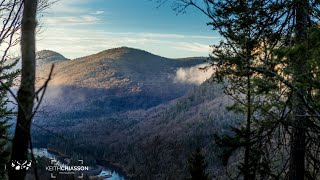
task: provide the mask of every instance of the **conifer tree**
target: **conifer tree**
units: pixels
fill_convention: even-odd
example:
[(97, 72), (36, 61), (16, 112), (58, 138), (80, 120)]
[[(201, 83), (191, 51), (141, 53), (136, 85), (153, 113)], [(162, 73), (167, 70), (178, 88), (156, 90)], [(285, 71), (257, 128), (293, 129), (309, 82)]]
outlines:
[[(319, 52), (318, 39), (320, 13), (319, 15), (320, 2), (316, 0), (293, 0), (289, 1), (267, 0), (240, 0), (220, 1), (204, 0), (200, 1), (192, 0), (175, 0), (176, 10), (180, 12), (191, 6), (195, 7), (210, 18), (210, 25), (221, 34), (224, 39), (219, 46), (214, 46), (212, 58), (212, 65), (217, 69), (216, 77), (223, 81), (227, 79), (229, 84), (240, 80), (244, 73), (239, 73), (238, 69), (243, 69), (252, 74), (251, 90), (260, 101), (253, 100), (251, 105), (255, 112), (251, 112), (251, 132), (235, 128), (235, 137), (245, 140), (244, 143), (249, 142), (250, 148), (255, 151), (261, 149), (265, 155), (259, 157), (261, 161), (266, 161), (260, 166), (256, 166), (260, 172), (260, 177), (268, 176), (275, 179), (288, 178), (293, 180), (306, 178), (313, 179), (319, 178), (319, 146), (319, 124), (320, 116), (317, 98), (319, 94), (319, 57), (313, 56)], [(259, 53), (252, 59), (251, 64), (246, 63), (241, 45), (253, 45), (253, 53)], [(239, 146), (243, 146), (241, 142), (226, 136), (226, 141), (220, 141), (222, 146), (228, 146), (228, 154)], [(245, 162), (240, 168), (245, 179), (251, 179), (253, 177), (246, 178), (246, 173), (249, 169)], [(240, 101), (240, 109), (237, 104), (231, 109), (249, 113), (248, 109), (244, 111), (242, 106), (245, 101)], [(230, 95), (243, 97), (246, 92), (234, 91), (228, 91)], [(237, 16), (242, 13), (248, 13), (242, 19)], [(248, 162), (245, 155), (243, 161)], [(252, 149), (253, 145), (259, 148)], [(246, 141), (246, 136), (251, 141)], [(250, 35), (246, 34), (249, 29)]]
[(20, 1), (3, 0), (0, 5), (1, 13), (0, 19), (3, 23), (0, 29), (0, 46), (1, 50), (0, 57), (0, 117), (0, 179), (6, 179), (7, 177), (5, 169), (5, 166), (9, 160), (10, 156), (10, 151), (11, 141), (8, 132), (9, 127), (14, 123), (10, 121), (14, 115), (13, 108), (12, 99), (9, 98), (10, 94), (7, 90), (12, 87), (14, 79), (18, 76), (19, 72), (18, 70), (14, 70), (14, 65), (15, 67), (19, 60), (14, 60), (10, 53), (10, 51), (17, 43), (18, 38), (16, 36), (18, 33), (20, 25), (20, 16), (22, 4)]
[(252, 179), (263, 176), (268, 172), (268, 167), (264, 160), (262, 148), (266, 145), (259, 141), (252, 141), (261, 135), (257, 130), (259, 125), (256, 121), (263, 117), (259, 111), (259, 104), (263, 101), (259, 97), (263, 94), (256, 82), (261, 81), (250, 67), (256, 66), (259, 62), (259, 57), (262, 53), (256, 49), (261, 48), (261, 41), (263, 38), (262, 30), (256, 29), (256, 25), (265, 21), (257, 15), (264, 13), (262, 9), (261, 4), (250, 1), (235, 1), (221, 2), (214, 5), (215, 16), (220, 17), (217, 21), (213, 22), (213, 26), (219, 30), (227, 40), (222, 40), (219, 45), (214, 45), (210, 60), (215, 69), (214, 79), (220, 83), (224, 84), (224, 91), (234, 100), (234, 104), (228, 108), (236, 113), (240, 113), (244, 123), (237, 127), (233, 127), (234, 136), (216, 137), (217, 144), (225, 147), (224, 157), (227, 162), (228, 158), (234, 152), (240, 152), (242, 158), (238, 163), (238, 170), (232, 169), (232, 176), (236, 177), (240, 175), (235, 171), (239, 171), (245, 180)]
[(5, 64), (3, 62), (0, 66), (2, 69), (2, 71), (0, 75), (0, 80), (3, 84), (0, 87), (0, 179), (5, 179), (6, 177), (5, 165), (8, 163), (10, 156), (10, 138), (8, 135), (8, 130), (12, 124), (12, 123), (8, 121), (11, 120), (13, 115), (14, 115), (13, 109), (11, 109), (7, 106), (10, 104), (10, 100), (8, 96), (7, 88), (11, 87), (13, 84), (14, 79), (18, 76), (19, 72), (18, 70), (15, 71), (11, 68), (16, 65), (17, 61), (13, 62), (15, 63)]
[(209, 180), (209, 177), (207, 172), (206, 171), (208, 165), (206, 161), (204, 156), (202, 155), (201, 150), (200, 148), (196, 148), (194, 152), (191, 155), (188, 160), (188, 168), (191, 176), (191, 180)]

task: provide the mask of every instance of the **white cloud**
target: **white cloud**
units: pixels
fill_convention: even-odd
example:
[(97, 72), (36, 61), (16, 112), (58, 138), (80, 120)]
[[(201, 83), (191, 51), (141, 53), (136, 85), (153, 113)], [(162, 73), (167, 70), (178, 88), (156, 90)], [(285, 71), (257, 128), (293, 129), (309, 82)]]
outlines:
[(80, 8), (80, 7), (76, 5), (80, 5), (88, 2), (85, 0), (60, 0), (53, 3), (53, 5), (46, 11), (50, 14), (67, 14), (84, 13), (88, 13), (89, 10), (84, 8)]
[(104, 13), (105, 12), (101, 10), (99, 10), (93, 13), (90, 14), (99, 15)]
[(90, 24), (99, 23), (100, 21), (100, 19), (94, 16), (88, 15), (82, 15), (80, 16), (69, 16), (51, 17), (45, 18), (43, 22), (45, 26), (46, 25), (73, 25), (86, 24)]
[(192, 38), (203, 39), (220, 39), (221, 37), (202, 36), (187, 35), (179, 34), (174, 34), (158, 33), (140, 33), (141, 36), (152, 38), (175, 38), (179, 39), (184, 38), (182, 39), (188, 38), (188, 39)]
[[(105, 11), (99, 9), (94, 11), (83, 4), (88, 3), (89, 2), (85, 0), (60, 0), (52, 8), (52, 13), (48, 16), (44, 16), (40, 22), (44, 31), (38, 35), (38, 49), (50, 49), (58, 51), (70, 58), (73, 58), (94, 53), (110, 48), (121, 46), (127, 46), (139, 48), (149, 51), (152, 50), (157, 53), (164, 52), (166, 49), (174, 53), (174, 49), (182, 50), (188, 56), (195, 54), (198, 54), (204, 56), (209, 54), (208, 45), (197, 43), (180, 42), (182, 41), (201, 42), (212, 41), (220, 37), (201, 36), (181, 34), (167, 33), (141, 32), (108, 32), (104, 29), (97, 29), (99, 27), (104, 28), (105, 20), (101, 14), (105, 14)], [(75, 28), (74, 26), (78, 26), (80, 28)]]
[(179, 42), (174, 48), (182, 50), (196, 52), (201, 53), (205, 53), (210, 54), (212, 52), (212, 48), (208, 45), (197, 43), (180, 42)]
[(201, 84), (212, 76), (213, 72), (213, 68), (209, 68), (206, 70), (201, 70), (198, 68), (202, 68), (208, 66), (208, 64), (202, 64), (189, 68), (181, 68), (177, 69), (176, 74), (174, 80), (176, 82), (191, 84), (199, 85)]
[(104, 20), (97, 16), (105, 12), (100, 10), (99, 10), (93, 13), (92, 14), (92, 9), (85, 5), (85, 4), (89, 2), (85, 0), (59, 0), (43, 12), (42, 13), (43, 16), (39, 16), (39, 21), (42, 26), (49, 27), (64, 27), (69, 25), (73, 25), (94, 24), (100, 23)]
[[(162, 34), (158, 34), (152, 38), (144, 36), (151, 33), (143, 33), (121, 32), (108, 32), (92, 28), (80, 29), (82, 28), (60, 28), (49, 28), (45, 29), (37, 36), (38, 50), (45, 49), (49, 49), (57, 51), (70, 58), (74, 58), (92, 54), (107, 49), (122, 46), (128, 46), (142, 49), (159, 54), (169, 50), (171, 53), (180, 52), (186, 52), (178, 56), (171, 54), (163, 54), (164, 56), (175, 57), (198, 56), (206, 56), (210, 53), (208, 45), (196, 43), (179, 42), (180, 39), (170, 38), (156, 38)], [(73, 19), (69, 20), (63, 20), (74, 23), (83, 23)], [(163, 34), (163, 37), (170, 37), (170, 34)], [(180, 35), (185, 37), (188, 39), (187, 35)], [(195, 41), (198, 39), (192, 39)], [(180, 49), (178, 51), (174, 49)]]
[[(38, 50), (45, 49), (49, 49), (57, 51), (70, 58), (74, 58), (92, 54), (110, 48), (125, 46), (133, 47), (142, 49), (169, 57), (203, 56), (207, 56), (211, 51), (209, 45), (217, 41), (221, 37), (168, 33), (142, 32), (108, 32), (107, 28), (112, 29), (112, 16), (111, 20), (106, 22), (104, 15), (110, 13), (103, 10), (105, 9), (93, 9), (86, 5), (86, 4), (90, 3), (86, 0), (60, 0), (49, 9), (49, 13), (40, 18), (40, 23), (42, 26), (41, 32), (37, 37), (37, 44)], [(93, 0), (96, 1), (106, 1), (104, 0)]]

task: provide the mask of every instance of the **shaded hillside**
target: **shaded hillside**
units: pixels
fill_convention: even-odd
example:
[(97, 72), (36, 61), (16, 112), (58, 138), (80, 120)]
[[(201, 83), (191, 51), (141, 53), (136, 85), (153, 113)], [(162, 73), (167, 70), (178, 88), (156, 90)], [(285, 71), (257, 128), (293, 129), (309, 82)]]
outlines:
[[(237, 121), (233, 115), (225, 110), (226, 106), (232, 102), (227, 96), (222, 93), (220, 86), (211, 84), (207, 82), (198, 87), (192, 89), (189, 93), (182, 97), (167, 103), (145, 110), (137, 110), (114, 114), (108, 117), (104, 117), (97, 119), (86, 118), (76, 124), (67, 123), (71, 125), (62, 130), (70, 130), (70, 132), (77, 132), (77, 130), (82, 129), (81, 132), (85, 135), (91, 134), (100, 144), (109, 145), (113, 143), (127, 143), (128, 137), (131, 143), (138, 141), (142, 138), (151, 139), (154, 137), (159, 135), (167, 138), (176, 137), (180, 140), (190, 139), (186, 137), (194, 138), (201, 135), (210, 137), (215, 133), (220, 134), (226, 132), (230, 125)], [(96, 131), (91, 131), (93, 129)]]
[[(185, 96), (164, 104), (145, 110), (135, 110), (118, 113), (108, 116), (97, 118), (79, 118), (75, 124), (75, 119), (64, 118), (62, 122), (53, 121), (49, 121), (47, 125), (54, 131), (67, 137), (77, 137), (70, 140), (71, 144), (66, 146), (65, 142), (52, 140), (50, 146), (57, 147), (66, 152), (70, 151), (74, 151), (78, 148), (96, 155), (97, 157), (108, 160), (112, 162), (120, 162), (130, 174), (135, 174), (138, 168), (142, 168), (140, 173), (144, 172), (143, 165), (139, 163), (141, 159), (145, 158), (140, 148), (148, 148), (154, 146), (155, 149), (160, 148), (162, 142), (165, 146), (164, 149), (158, 152), (163, 157), (156, 166), (159, 167), (159, 171), (164, 174), (169, 173), (186, 174), (185, 163), (190, 152), (197, 146), (204, 148), (208, 153), (211, 174), (219, 174), (221, 167), (216, 156), (217, 150), (214, 141), (214, 134), (223, 134), (230, 133), (229, 129), (230, 125), (236, 125), (241, 119), (241, 117), (226, 111), (225, 107), (233, 102), (222, 92), (219, 85), (206, 82), (200, 86), (192, 89)], [(174, 144), (179, 145), (177, 151), (167, 144)], [(160, 137), (161, 144), (156, 145), (152, 143)], [(172, 151), (180, 155), (167, 154), (167, 151)], [(168, 163), (172, 164), (169, 169), (165, 169)]]

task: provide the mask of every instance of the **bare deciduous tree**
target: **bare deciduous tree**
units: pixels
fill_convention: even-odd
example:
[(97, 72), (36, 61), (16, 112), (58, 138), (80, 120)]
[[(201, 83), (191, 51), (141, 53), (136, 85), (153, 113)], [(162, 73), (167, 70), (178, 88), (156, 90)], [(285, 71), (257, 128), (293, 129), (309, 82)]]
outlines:
[[(13, 142), (11, 160), (17, 160), (19, 161), (28, 159), (28, 150), (30, 139), (31, 124), (35, 94), (35, 76), (36, 56), (35, 37), (35, 33), (37, 22), (36, 17), (38, 4), (38, 0), (24, 0), (24, 5), (21, 29), (21, 54), (22, 59), (21, 80), (20, 87), (18, 93), (18, 112), (17, 123), (14, 137)], [(10, 168), (9, 173), (9, 179), (14, 180), (23, 180), (26, 174), (26, 170), (16, 171)]]
[[(0, 19), (2, 23), (0, 30), (0, 80), (1, 86), (0, 90), (1, 96), (1, 123), (0, 121), (1, 136), (0, 140), (1, 146), (1, 156), (5, 155), (3, 149), (8, 147), (11, 140), (6, 134), (6, 128), (8, 128), (8, 119), (17, 113), (12, 112), (13, 108), (8, 110), (6, 106), (8, 102), (18, 105), (19, 117), (18, 116), (17, 130), (14, 141), (14, 146), (11, 159), (26, 159), (28, 144), (29, 142), (31, 147), (30, 127), (31, 120), (38, 109), (51, 76), (53, 66), (48, 79), (42, 87), (35, 93), (34, 82), (33, 82), (35, 71), (34, 63), (35, 59), (35, 37), (34, 33), (36, 25), (36, 18), (35, 18), (37, 11), (40, 12), (46, 9), (56, 2), (55, 0), (39, 0), (39, 4), (37, 1), (11, 0), (2, 0), (0, 3)], [(14, 69), (19, 60), (12, 52), (17, 51), (13, 48), (20, 43), (21, 38), (21, 52), (23, 61), (22, 64), (23, 69), (22, 74), (21, 86), (17, 97), (10, 88), (20, 73), (20, 71)], [(40, 95), (41, 96), (36, 107), (33, 109), (33, 104), (34, 96)], [(1, 157), (1, 161), (0, 164), (6, 163), (8, 157)], [(7, 90), (16, 101), (16, 102), (11, 101), (7, 94)], [(22, 31), (23, 37), (20, 36), (20, 29)], [(16, 177), (11, 177), (11, 179), (16, 179)]]

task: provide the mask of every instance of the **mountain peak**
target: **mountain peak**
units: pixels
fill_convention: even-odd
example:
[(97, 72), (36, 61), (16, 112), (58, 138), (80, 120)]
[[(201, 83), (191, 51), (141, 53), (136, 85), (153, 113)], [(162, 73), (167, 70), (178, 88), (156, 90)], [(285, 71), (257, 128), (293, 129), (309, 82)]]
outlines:
[(41, 50), (36, 53), (37, 63), (43, 64), (48, 63), (53, 63), (58, 61), (62, 61), (69, 60), (61, 54), (57, 52), (50, 50)]
[(124, 58), (127, 59), (134, 59), (140, 57), (140, 58), (145, 57), (158, 56), (146, 51), (139, 49), (128, 47), (122, 46), (124, 47), (119, 47), (105, 50), (93, 55), (96, 58), (100, 59), (101, 58), (120, 59)]

